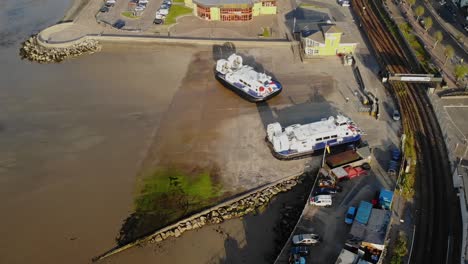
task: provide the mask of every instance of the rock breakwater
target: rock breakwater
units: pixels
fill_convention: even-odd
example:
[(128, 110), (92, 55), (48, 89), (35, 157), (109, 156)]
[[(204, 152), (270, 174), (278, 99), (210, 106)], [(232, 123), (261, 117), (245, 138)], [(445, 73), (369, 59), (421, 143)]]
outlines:
[(279, 193), (288, 191), (298, 184), (297, 179), (292, 179), (267, 188), (227, 205), (215, 209), (205, 214), (189, 220), (182, 221), (173, 228), (165, 231), (153, 234), (148, 241), (152, 243), (159, 242), (171, 237), (178, 237), (186, 231), (196, 229), (208, 224), (218, 224), (229, 219), (241, 217), (249, 213), (253, 212), (257, 209), (265, 205), (270, 201), (272, 197)]
[(20, 54), (21, 58), (40, 63), (55, 63), (64, 61), (66, 59), (80, 56), (86, 54), (91, 54), (100, 51), (101, 47), (98, 41), (91, 39), (85, 39), (68, 47), (60, 47), (54, 48), (50, 47), (46, 47), (40, 44), (37, 39), (37, 35), (31, 37), (23, 43), (20, 49)]

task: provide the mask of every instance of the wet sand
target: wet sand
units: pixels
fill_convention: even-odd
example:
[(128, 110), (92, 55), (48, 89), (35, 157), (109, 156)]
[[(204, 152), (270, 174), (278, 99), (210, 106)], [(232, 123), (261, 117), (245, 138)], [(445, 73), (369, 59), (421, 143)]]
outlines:
[(188, 65), (192, 50), (177, 47), (178, 56), (173, 56), (160, 50), (127, 50), (125, 55), (117, 55), (116, 50), (108, 49), (101, 53), (66, 62), (62, 64), (44, 65), (21, 62), (9, 53), (3, 54), (10, 68), (4, 68), (2, 78), (5, 83), (12, 84), (0, 90), (0, 122), (1, 126), (0, 177), (0, 208), (3, 216), (0, 231), (4, 236), (0, 244), (0, 263), (87, 263), (94, 256), (115, 245), (114, 239), (118, 234), (123, 219), (131, 213), (135, 178), (162, 115), (167, 109), (185, 71), (183, 65)]

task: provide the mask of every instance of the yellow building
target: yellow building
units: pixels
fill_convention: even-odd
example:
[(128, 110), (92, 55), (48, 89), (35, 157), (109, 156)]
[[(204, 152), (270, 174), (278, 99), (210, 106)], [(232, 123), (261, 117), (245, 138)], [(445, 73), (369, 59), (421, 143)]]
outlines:
[(301, 41), (303, 49), (305, 54), (309, 56), (323, 56), (354, 53), (357, 43), (355, 42), (341, 31), (335, 24), (318, 24), (307, 26), (301, 33)]
[(249, 21), (255, 16), (272, 14), (276, 14), (277, 10), (276, 0), (184, 0), (186, 6), (193, 8), (195, 15), (207, 20), (230, 21)]

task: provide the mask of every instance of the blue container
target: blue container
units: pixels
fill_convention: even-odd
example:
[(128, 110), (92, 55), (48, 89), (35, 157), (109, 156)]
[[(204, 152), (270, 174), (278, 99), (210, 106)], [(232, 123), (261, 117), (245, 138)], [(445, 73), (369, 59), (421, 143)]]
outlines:
[(379, 203), (382, 208), (385, 209), (389, 210), (391, 206), (393, 196), (393, 192), (385, 189), (381, 189), (379, 197)]
[(356, 214), (355, 220), (360, 223), (365, 225), (368, 223), (371, 213), (373, 205), (371, 203), (363, 201), (361, 201), (359, 207), (357, 211), (357, 216)]

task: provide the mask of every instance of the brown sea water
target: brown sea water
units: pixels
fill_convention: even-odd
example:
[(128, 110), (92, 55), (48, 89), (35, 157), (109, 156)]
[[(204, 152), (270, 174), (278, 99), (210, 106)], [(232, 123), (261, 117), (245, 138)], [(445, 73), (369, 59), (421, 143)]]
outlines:
[[(18, 54), (21, 43), (32, 34), (60, 20), (71, 2), (55, 0), (21, 1), (5, 0), (0, 3), (0, 196), (1, 226), (0, 263), (87, 263), (93, 257), (114, 246), (123, 220), (134, 211), (133, 204), (135, 180), (161, 117), (167, 108), (185, 70), (181, 65), (187, 65), (190, 59), (191, 49), (179, 48), (180, 57), (170, 57), (156, 47), (108, 46), (100, 53), (71, 60), (58, 64), (41, 65), (20, 59)], [(165, 87), (163, 94), (154, 90), (159, 87)], [(156, 72), (166, 77), (162, 80)]]

